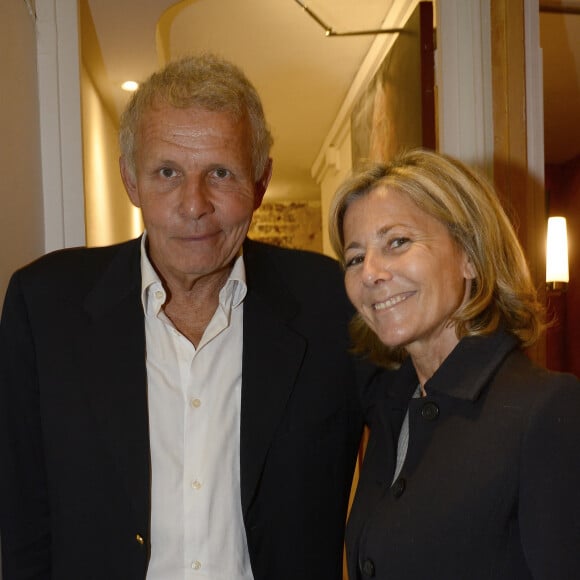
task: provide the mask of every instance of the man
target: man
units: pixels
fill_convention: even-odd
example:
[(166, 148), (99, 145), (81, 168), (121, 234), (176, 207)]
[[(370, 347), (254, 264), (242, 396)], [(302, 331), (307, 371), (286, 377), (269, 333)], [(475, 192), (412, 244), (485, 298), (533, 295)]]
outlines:
[(146, 230), (143, 238), (107, 248), (65, 250), (47, 256), (14, 274), (8, 289), (0, 328), (1, 504), (4, 580), (27, 578), (128, 580), (219, 579), (293, 580), (340, 578), (344, 520), (350, 482), (362, 427), (355, 365), (348, 355), (347, 323), (350, 316), (339, 270), (333, 261), (318, 255), (275, 248), (245, 239), (253, 213), (261, 202), (271, 176), (270, 139), (258, 95), (240, 70), (215, 56), (184, 58), (152, 76), (134, 95), (121, 121), (121, 172), (130, 200), (142, 210)]

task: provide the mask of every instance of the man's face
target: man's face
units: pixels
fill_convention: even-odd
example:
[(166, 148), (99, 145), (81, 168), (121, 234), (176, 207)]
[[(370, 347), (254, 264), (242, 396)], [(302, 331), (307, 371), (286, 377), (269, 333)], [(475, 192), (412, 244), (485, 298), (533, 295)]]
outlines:
[(122, 176), (131, 201), (142, 210), (143, 218), (148, 235), (148, 251), (150, 259), (160, 275), (171, 288), (175, 283), (185, 288), (201, 278), (215, 276), (223, 277), (228, 271), (246, 236), (254, 211), (260, 204), (270, 177), (271, 169), (269, 164), (263, 176), (253, 176), (249, 123), (246, 119), (237, 120), (229, 113), (213, 112), (197, 107), (182, 109), (162, 105), (148, 111), (143, 115), (135, 138), (135, 172), (131, 172), (125, 159), (121, 159)]

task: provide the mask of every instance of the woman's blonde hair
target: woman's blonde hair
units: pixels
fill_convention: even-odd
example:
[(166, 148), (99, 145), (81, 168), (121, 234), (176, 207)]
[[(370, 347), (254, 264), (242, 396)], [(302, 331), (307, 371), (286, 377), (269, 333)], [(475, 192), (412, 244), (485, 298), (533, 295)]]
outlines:
[[(544, 310), (538, 299), (521, 245), (493, 187), (481, 176), (459, 161), (448, 156), (429, 151), (417, 149), (404, 153), (389, 164), (377, 164), (347, 180), (337, 191), (331, 204), (329, 224), (330, 241), (339, 260), (344, 268), (344, 216), (350, 205), (379, 187), (393, 189), (407, 196), (423, 211), (446, 226), (452, 238), (466, 253), (476, 272), (469, 299), (457, 310), (452, 318), (458, 337), (490, 334), (500, 326), (515, 335), (524, 347), (534, 343), (544, 328), (543, 319)], [(351, 323), (355, 352), (368, 354), (373, 361), (389, 366), (400, 361), (404, 353), (399, 349), (390, 349), (383, 345), (358, 314)]]
[(235, 119), (248, 118), (251, 130), (252, 159), (254, 178), (258, 179), (262, 176), (267, 165), (273, 139), (267, 126), (260, 98), (255, 89), (243, 72), (236, 66), (230, 62), (212, 54), (192, 55), (170, 63), (164, 68), (147, 79), (133, 95), (121, 117), (120, 123), (119, 140), (121, 154), (127, 161), (129, 169), (134, 172), (135, 168), (135, 158), (136, 136), (142, 116), (145, 112), (158, 105), (165, 104), (178, 108), (200, 107), (215, 112), (226, 112), (233, 115)]

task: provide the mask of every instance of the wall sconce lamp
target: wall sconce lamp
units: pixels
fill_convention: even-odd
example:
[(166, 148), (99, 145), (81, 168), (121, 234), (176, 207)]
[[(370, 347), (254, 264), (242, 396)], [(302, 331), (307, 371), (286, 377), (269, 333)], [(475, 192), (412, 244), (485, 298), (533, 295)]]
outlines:
[(565, 291), (569, 282), (568, 249), (566, 223), (565, 217), (549, 217), (547, 229), (546, 275), (547, 290), (558, 291)]

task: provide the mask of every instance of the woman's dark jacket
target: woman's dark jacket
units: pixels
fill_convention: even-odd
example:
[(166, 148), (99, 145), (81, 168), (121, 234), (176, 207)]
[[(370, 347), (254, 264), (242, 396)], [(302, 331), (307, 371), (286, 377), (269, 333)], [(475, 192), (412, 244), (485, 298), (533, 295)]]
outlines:
[(464, 338), (425, 386), (428, 397), (410, 400), (408, 453), (400, 475), (393, 481), (398, 434), (411, 396), (419, 382), (409, 359), (398, 372), (395, 384), (367, 411), (371, 434), (347, 532), (347, 550), (350, 580), (361, 578), (424, 580), (516, 580), (521, 579), (570, 580), (580, 578), (580, 382), (571, 375), (552, 373), (534, 366), (518, 347), (515, 337), (501, 331), (489, 337)]

